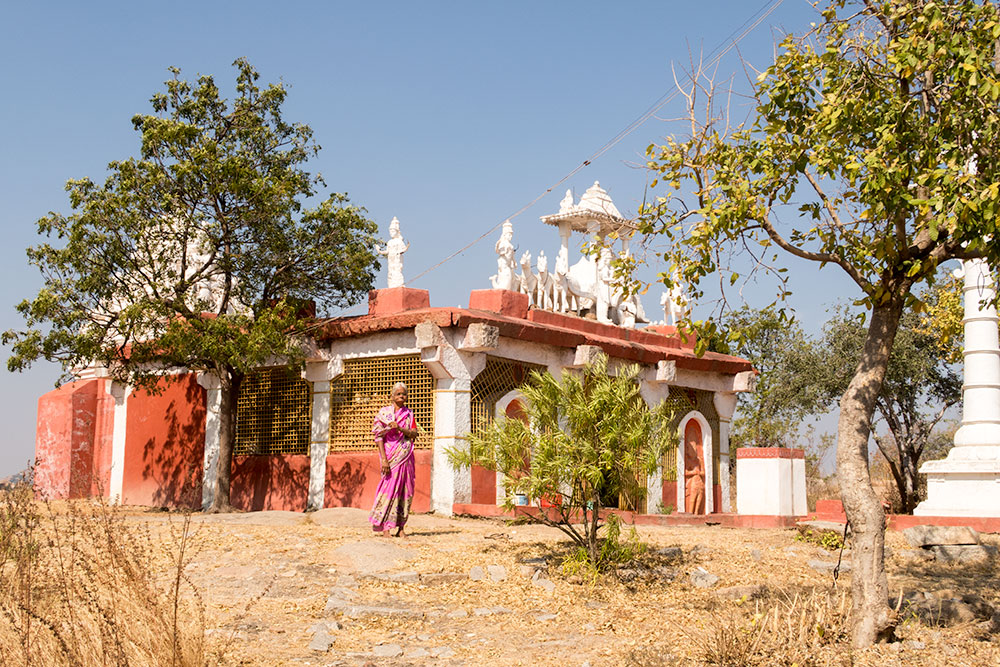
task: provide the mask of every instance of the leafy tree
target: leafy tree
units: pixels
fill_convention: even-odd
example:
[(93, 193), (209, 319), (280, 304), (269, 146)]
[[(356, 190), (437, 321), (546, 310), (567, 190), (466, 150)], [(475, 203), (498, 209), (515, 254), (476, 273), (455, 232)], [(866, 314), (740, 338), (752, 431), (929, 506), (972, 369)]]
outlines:
[(962, 363), (964, 358), (963, 352), (964, 328), (963, 280), (959, 278), (953, 273), (948, 273), (943, 280), (939, 280), (923, 294), (923, 307), (920, 314), (920, 330), (931, 336), (937, 343), (939, 353), (947, 363), (957, 364)]
[[(908, 309), (901, 318), (883, 382), (875, 402), (875, 414), (888, 428), (888, 436), (873, 430), (873, 438), (886, 461), (899, 493), (902, 513), (911, 513), (919, 500), (919, 465), (937, 426), (950, 408), (961, 398), (962, 380), (941, 350), (938, 339), (921, 328), (919, 316)], [(851, 379), (851, 369), (856, 368), (866, 336), (866, 330), (858, 318), (841, 311), (825, 325), (821, 356), (826, 360), (822, 367), (828, 371), (824, 389), (829, 402), (834, 402), (843, 394)]]
[(755, 391), (739, 394), (739, 406), (732, 427), (731, 439), (737, 446), (754, 447), (768, 447), (791, 446), (803, 420), (818, 410), (822, 403), (819, 369), (813, 344), (798, 324), (777, 308), (755, 309), (745, 306), (725, 317), (720, 327), (728, 331), (731, 352), (749, 360), (760, 373)]
[(302, 167), (319, 149), (308, 126), (286, 121), (281, 114), (287, 91), (280, 84), (259, 88), (257, 71), (243, 59), (236, 61), (236, 97), (226, 101), (211, 76), (200, 76), (195, 85), (180, 79), (176, 68), (164, 91), (151, 97), (154, 114), (133, 116), (132, 123), (141, 136), (140, 156), (109, 163), (110, 174), (102, 186), (86, 178), (67, 182), (73, 215), (51, 213), (37, 222), (39, 234), (56, 239), (27, 249), (30, 262), (39, 268), (46, 283), (37, 296), (16, 306), (26, 321), (25, 329), (6, 331), (3, 341), (14, 345), (8, 368), (20, 371), (39, 358), (60, 361), (66, 374), (94, 363), (106, 367), (113, 378), (154, 391), (166, 370), (187, 369), (216, 373), (221, 382), (219, 485), (211, 510), (229, 510), (230, 464), (235, 433), (236, 402), (245, 373), (276, 358), (301, 359), (302, 353), (294, 335), (308, 320), (308, 298), (330, 307), (353, 304), (371, 287), (378, 265), (374, 247), (376, 225), (343, 194), (333, 194), (310, 209), (303, 205), (325, 183)]
[(614, 377), (607, 373), (607, 357), (602, 357), (579, 373), (564, 371), (560, 380), (546, 372), (532, 371), (529, 382), (519, 388), (525, 398), (527, 423), (517, 419), (494, 420), (479, 433), (470, 433), (468, 450), (449, 450), (449, 458), (455, 467), (467, 467), (475, 464), (503, 474), (507, 495), (504, 507), (513, 508), (513, 494), (524, 494), (531, 498), (554, 501), (553, 518), (544, 511), (529, 515), (532, 520), (558, 528), (585, 550), (592, 566), (604, 566), (600, 541), (602, 497), (619, 492), (636, 499), (645, 496), (645, 486), (639, 482), (655, 471), (667, 448), (676, 444), (676, 432), (670, 428), (672, 416), (664, 403), (651, 410), (640, 394), (637, 365), (623, 368)]
[[(866, 453), (873, 416), (904, 307), (917, 301), (913, 287), (930, 281), (946, 259), (981, 256), (994, 266), (1000, 265), (1000, 245), (986, 240), (997, 233), (997, 213), (1000, 208), (1000, 124), (997, 112), (1000, 84), (994, 63), (1000, 29), (996, 6), (971, 0), (828, 0), (818, 25), (804, 36), (786, 36), (774, 63), (758, 77), (754, 92), (756, 109), (746, 123), (730, 122), (725, 106), (712, 101), (713, 78), (696, 69), (688, 95), (692, 136), (648, 149), (659, 197), (644, 212), (643, 232), (667, 234), (673, 243), (665, 255), (698, 297), (702, 278), (723, 271), (734, 283), (749, 254), (750, 274), (775, 270), (782, 294), (788, 287), (779, 253), (842, 270), (858, 287), (858, 303), (868, 310), (868, 325), (857, 366), (840, 402), (837, 459), (843, 502), (855, 536), (853, 587), (853, 644), (863, 646), (892, 635), (897, 621), (889, 606), (884, 564), (884, 513), (871, 484)], [(663, 273), (664, 283), (671, 284), (670, 271)]]

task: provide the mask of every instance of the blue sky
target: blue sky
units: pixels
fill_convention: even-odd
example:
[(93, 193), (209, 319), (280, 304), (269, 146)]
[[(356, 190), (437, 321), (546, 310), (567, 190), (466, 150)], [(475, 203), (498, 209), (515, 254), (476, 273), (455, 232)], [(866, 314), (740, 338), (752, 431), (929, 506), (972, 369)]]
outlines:
[[(234, 59), (247, 56), (267, 82), (282, 80), (289, 88), (285, 118), (310, 124), (323, 150), (312, 164), (333, 191), (347, 192), (354, 203), (364, 206), (386, 235), (389, 221), (397, 215), (410, 248), (404, 259), (407, 278), (425, 270), (516, 212), (580, 164), (674, 87), (671, 65), (681, 72), (694, 53), (714, 51), (772, 0), (665, 1), (656, 2), (203, 2), (89, 2), (7, 3), (0, 29), (0, 219), (3, 231), (0, 330), (21, 324), (13, 306), (42, 286), (37, 270), (27, 265), (24, 249), (37, 241), (34, 222), (49, 211), (70, 212), (63, 184), (70, 178), (105, 179), (107, 162), (136, 154), (139, 142), (129, 118), (149, 111), (149, 96), (161, 89), (170, 65), (179, 66), (185, 79), (212, 73), (224, 91), (232, 88)], [(643, 195), (647, 175), (641, 167), (645, 146), (685, 127), (669, 120), (684, 113), (676, 98), (629, 136), (515, 219), (515, 245), (554, 257), (559, 238), (537, 218), (556, 211), (566, 187), (580, 194), (598, 179), (625, 215), (634, 214)], [(7, 435), (0, 452), (0, 478), (22, 468), (33, 453), (37, 397), (51, 388), (59, 373), (55, 366), (41, 362), (25, 374), (0, 373), (0, 406)], [(806, 0), (786, 0), (719, 64), (719, 80), (732, 76), (744, 87), (743, 60), (765, 68), (781, 34), (806, 30), (817, 14)], [(493, 235), (412, 284), (430, 290), (432, 306), (467, 305), (469, 290), (488, 287), (495, 265)], [(807, 331), (816, 331), (826, 317), (826, 307), (853, 294), (849, 283), (832, 269), (792, 264), (795, 308)], [(764, 306), (774, 294), (766, 285), (745, 293), (751, 305)], [(657, 312), (659, 293), (655, 288), (645, 298), (646, 311)], [(649, 279), (662, 267), (651, 266), (644, 275)]]

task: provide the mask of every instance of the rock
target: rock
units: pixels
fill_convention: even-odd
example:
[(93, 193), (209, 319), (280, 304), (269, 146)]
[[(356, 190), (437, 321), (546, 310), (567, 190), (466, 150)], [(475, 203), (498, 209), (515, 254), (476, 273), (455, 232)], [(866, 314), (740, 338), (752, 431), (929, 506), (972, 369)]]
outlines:
[(534, 558), (523, 559), (518, 562), (526, 565), (540, 567), (545, 567), (547, 563), (546, 559), (542, 557), (536, 557)]
[(623, 582), (631, 582), (641, 577), (644, 572), (636, 568), (621, 568), (616, 571), (617, 578)]
[(969, 564), (976, 564), (985, 563), (997, 556), (997, 546), (974, 544), (972, 545), (939, 545), (928, 548), (939, 562), (959, 562)]
[(491, 580), (496, 583), (504, 581), (507, 575), (506, 568), (501, 565), (488, 565), (487, 568), (488, 573)]
[(543, 589), (550, 594), (554, 593), (555, 588), (555, 584), (551, 580), (542, 578), (532, 579), (532, 585)]
[(398, 644), (381, 644), (373, 648), (372, 652), (376, 657), (391, 658), (395, 658), (403, 655), (403, 648)]
[(391, 618), (420, 618), (424, 614), (420, 611), (401, 606), (375, 605), (352, 605), (343, 609), (343, 614), (348, 617), (355, 618), (366, 616), (381, 616)]
[(978, 596), (972, 595), (967, 595), (959, 598), (936, 599), (932, 598), (915, 605), (910, 608), (926, 625), (949, 626), (984, 620), (991, 620), (995, 613), (993, 607)]
[(601, 609), (607, 607), (606, 603), (600, 601), (594, 600), (589, 600), (585, 603), (585, 607), (591, 609)]
[(763, 585), (749, 585), (745, 586), (734, 586), (717, 589), (715, 593), (718, 597), (726, 599), (737, 600), (743, 599), (748, 600), (752, 600), (760, 598), (766, 594), (767, 588)]
[(542, 613), (544, 614), (539, 614), (534, 617), (536, 621), (543, 622), (547, 622), (553, 620), (557, 618), (557, 614), (549, 613)]
[(652, 572), (655, 577), (665, 582), (671, 582), (675, 580), (677, 576), (677, 570), (667, 567), (661, 566), (654, 569)]
[(712, 551), (706, 545), (698, 544), (693, 547), (689, 552), (689, 555), (693, 557), (698, 556), (704, 556)]
[(504, 607), (499, 607), (487, 608), (484, 607), (480, 608), (476, 608), (473, 613), (477, 616), (487, 616), (512, 613), (512, 610)]
[(752, 559), (756, 562), (760, 562), (763, 558), (762, 552), (758, 549), (752, 549), (750, 553)]
[(713, 586), (719, 581), (719, 577), (706, 571), (703, 567), (696, 568), (690, 573), (689, 578), (691, 582), (695, 587), (704, 588), (709, 588)]
[(485, 577), (485, 573), (482, 567), (478, 566), (474, 566), (469, 570), (468, 578), (473, 581), (482, 581)]
[(923, 642), (912, 640), (907, 640), (903, 642), (903, 647), (907, 649), (914, 650), (923, 650), (926, 646)]
[(817, 534), (821, 535), (825, 532), (833, 532), (842, 537), (844, 533), (844, 523), (820, 520), (812, 520), (810, 521), (802, 521), (797, 523), (797, 527), (800, 533), (805, 534), (807, 530), (812, 530), (813, 534)]
[(357, 584), (357, 580), (354, 576), (350, 575), (342, 575), (337, 578), (336, 585), (343, 588), (350, 587), (355, 587)]
[(432, 657), (442, 658), (447, 658), (455, 656), (455, 651), (449, 647), (435, 647), (428, 650)]
[(421, 647), (417, 647), (407, 650), (404, 655), (404, 658), (409, 659), (416, 659), (429, 657), (432, 655), (428, 650)]
[[(814, 560), (816, 559), (807, 561), (807, 565), (812, 569), (823, 572), (833, 572), (837, 566), (837, 562), (833, 561)], [(846, 573), (851, 571), (851, 563), (843, 560), (840, 564), (839, 573)]]
[(417, 639), (421, 641), (428, 641), (431, 639), (432, 635), (428, 633), (420, 633), (416, 635)]
[(332, 620), (334, 621), (321, 621), (316, 623), (310, 627), (309, 632), (314, 633), (322, 631), (328, 632), (341, 630), (342, 626), (338, 621)]
[(383, 572), (394, 568), (398, 561), (416, 558), (415, 552), (399, 547), (385, 539), (377, 539), (360, 542), (343, 544), (332, 551), (338, 557), (350, 559), (353, 563), (356, 570), (365, 573)]
[(420, 583), (427, 585), (435, 585), (451, 583), (459, 581), (463, 581), (469, 578), (465, 574), (458, 572), (443, 572), (439, 573), (428, 573), (420, 575)]
[(351, 605), (353, 600), (357, 594), (355, 590), (337, 587), (332, 587), (329, 592), (325, 610), (328, 613), (334, 611), (339, 610)]
[(902, 533), (912, 547), (922, 547), (934, 545), (978, 545), (980, 541), (978, 532), (969, 527), (959, 526), (945, 526), (919, 525), (905, 529)]
[(902, 562), (906, 564), (917, 564), (929, 561), (934, 559), (934, 554), (927, 550), (917, 548), (919, 549), (902, 549), (897, 555)]
[(314, 633), (313, 637), (308, 646), (311, 650), (324, 653), (329, 651), (334, 642), (334, 639), (324, 628)]
[(362, 575), (361, 579), (371, 579), (401, 583), (419, 583), (421, 579), (421, 575), (414, 571), (407, 571), (396, 573), (379, 573)]
[(803, 547), (795, 545), (791, 545), (783, 548), (783, 552), (788, 555), (793, 556), (799, 556), (803, 555)]
[(683, 556), (683, 550), (679, 547), (666, 547), (660, 549), (656, 551), (657, 554), (665, 558), (670, 559), (681, 559)]
[(520, 565), (519, 568), (520, 574), (523, 576), (532, 577), (536, 571), (538, 571), (535, 567), (528, 565)]
[(464, 609), (459, 608), (447, 614), (448, 618), (455, 619), (461, 618), (465, 618), (469, 616), (469, 613)]

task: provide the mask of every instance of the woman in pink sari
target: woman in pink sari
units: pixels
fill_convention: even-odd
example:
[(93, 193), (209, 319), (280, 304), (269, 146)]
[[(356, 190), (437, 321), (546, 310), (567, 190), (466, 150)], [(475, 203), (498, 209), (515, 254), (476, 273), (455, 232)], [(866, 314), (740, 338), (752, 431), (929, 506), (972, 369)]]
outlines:
[(375, 531), (387, 536), (392, 528), (397, 528), (396, 537), (405, 537), (404, 529), (414, 494), (415, 478), (414, 442), (418, 434), (417, 425), (412, 411), (406, 407), (407, 389), (401, 381), (393, 387), (389, 406), (380, 409), (374, 421), (372, 432), (380, 456), (382, 477), (376, 491), (375, 500), (368, 520)]

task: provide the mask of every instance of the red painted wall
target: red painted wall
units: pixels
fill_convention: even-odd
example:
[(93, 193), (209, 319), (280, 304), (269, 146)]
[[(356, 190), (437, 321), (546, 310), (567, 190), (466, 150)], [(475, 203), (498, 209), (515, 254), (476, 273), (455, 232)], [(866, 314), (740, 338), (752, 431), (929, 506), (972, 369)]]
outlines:
[(43, 498), (76, 498), (108, 493), (110, 461), (111, 433), (114, 401), (104, 390), (106, 379), (87, 379), (68, 383), (40, 397), (38, 403), (35, 482), (36, 492)]
[(671, 506), (673, 507), (673, 513), (681, 512), (684, 508), (679, 508), (677, 500), (677, 481), (664, 481), (662, 487), (662, 503), (664, 507)]
[(151, 394), (141, 389), (134, 390), (127, 400), (127, 421), (123, 481), (123, 504), (198, 508), (201, 504), (206, 405), (206, 391), (197, 384), (195, 373), (166, 377), (159, 381), (160, 394)]
[(497, 491), (496, 476), (496, 472), (487, 469), (477, 465), (471, 467), (471, 502), (474, 504), (496, 504), (496, 495)]
[(236, 508), (247, 511), (274, 510), (305, 511), (307, 505), (310, 465), (310, 457), (306, 455), (273, 455), (271, 456), (235, 456), (233, 462), (231, 484), (231, 502)]
[[(380, 479), (380, 464), (377, 451), (373, 449), (364, 451), (339, 452), (328, 455), (326, 465), (326, 475), (324, 507), (351, 507), (370, 509), (373, 503), (376, 489)], [(415, 494), (411, 508), (412, 512), (430, 512), (431, 473), (432, 451), (423, 449), (415, 451), (416, 476), (415, 485)], [(495, 503), (495, 496), (490, 502)]]

